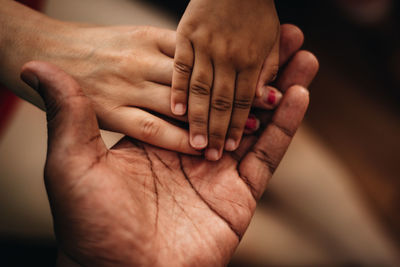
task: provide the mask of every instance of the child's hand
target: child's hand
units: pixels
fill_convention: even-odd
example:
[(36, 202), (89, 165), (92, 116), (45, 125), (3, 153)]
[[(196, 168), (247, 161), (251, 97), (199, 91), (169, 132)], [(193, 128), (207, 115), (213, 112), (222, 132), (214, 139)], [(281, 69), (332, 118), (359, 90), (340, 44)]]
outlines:
[[(171, 108), (173, 113), (177, 115), (184, 115), (188, 106), (188, 114), (190, 129), (190, 145), (198, 150), (207, 147), (206, 158), (210, 160), (218, 160), (221, 156), (223, 148), (229, 151), (233, 151), (238, 147), (254, 96), (257, 88), (271, 81), (278, 71), (279, 51), (279, 22), (273, 0), (191, 0), (179, 24), (177, 32), (177, 39), (171, 95)], [(262, 77), (259, 77), (262, 68), (264, 69)]]

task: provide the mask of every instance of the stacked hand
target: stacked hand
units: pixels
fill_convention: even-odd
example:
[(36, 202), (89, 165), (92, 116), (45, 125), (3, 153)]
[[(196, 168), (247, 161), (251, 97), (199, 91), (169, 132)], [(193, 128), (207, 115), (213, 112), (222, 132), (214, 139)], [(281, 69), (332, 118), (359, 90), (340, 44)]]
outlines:
[(202, 149), (206, 148), (205, 155), (209, 160), (217, 160), (221, 157), (223, 149), (233, 152), (239, 145), (245, 125), (257, 87), (259, 92), (257, 96), (262, 97), (261, 87), (271, 81), (278, 71), (279, 53), (279, 35), (280, 25), (273, 0), (191, 0), (178, 26), (175, 61), (172, 86), (171, 103), (172, 112), (177, 115), (184, 115), (188, 110), (188, 115), (190, 130), (190, 144), (197, 149)]
[[(99, 27), (94, 25), (81, 25), (54, 20), (30, 9), (14, 1), (3, 1), (0, 10), (0, 41), (2, 49), (0, 51), (0, 82), (12, 90), (21, 97), (43, 108), (40, 97), (30, 88), (21, 82), (19, 78), (20, 69), (24, 63), (35, 60), (49, 62), (61, 68), (78, 82), (86, 96), (90, 98), (101, 128), (122, 133), (153, 145), (189, 154), (201, 154), (189, 145), (189, 135), (187, 131), (175, 126), (154, 113), (173, 117), (170, 106), (170, 99), (174, 57), (176, 42), (176, 34), (172, 31), (140, 26)], [(262, 47), (263, 52), (269, 50), (268, 46)], [(261, 107), (271, 107), (264, 103)], [(186, 120), (185, 116), (178, 119)]]
[[(293, 26), (283, 26), (281, 40), (281, 65), (288, 62), (276, 81), (276, 86), (285, 93), (281, 103), (273, 114), (261, 113), (264, 128), (259, 138), (252, 136), (244, 138), (236, 152), (226, 152), (219, 162), (209, 162), (202, 157), (190, 156), (157, 148), (126, 137), (109, 151), (101, 139), (94, 109), (97, 104), (85, 96), (79, 84), (68, 74), (51, 64), (39, 62), (30, 62), (23, 67), (22, 78), (42, 95), (47, 109), (49, 146), (45, 172), (45, 181), (53, 215), (56, 234), (60, 247), (59, 266), (71, 264), (94, 266), (168, 265), (207, 266), (220, 266), (228, 262), (246, 229), (256, 206), (256, 202), (263, 192), (269, 179), (281, 160), (297, 128), (302, 120), (308, 104), (308, 93), (305, 89), (313, 78), (318, 67), (316, 59), (310, 53), (298, 50), (302, 42), (301, 32)], [(169, 98), (164, 102), (169, 105)]]

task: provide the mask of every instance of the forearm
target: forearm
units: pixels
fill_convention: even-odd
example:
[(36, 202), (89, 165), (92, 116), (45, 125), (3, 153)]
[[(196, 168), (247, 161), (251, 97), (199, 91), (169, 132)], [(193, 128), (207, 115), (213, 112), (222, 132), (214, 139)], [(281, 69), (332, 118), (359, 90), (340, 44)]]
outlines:
[(45, 60), (51, 57), (51, 53), (54, 53), (54, 46), (51, 44), (57, 41), (54, 39), (57, 31), (62, 31), (66, 26), (62, 23), (51, 19), (42, 14), (14, 1), (8, 0), (0, 0), (0, 83), (4, 85), (20, 97), (43, 109), (44, 107), (43, 102), (39, 95), (20, 80), (19, 76), (22, 65), (27, 62), (33, 60)]

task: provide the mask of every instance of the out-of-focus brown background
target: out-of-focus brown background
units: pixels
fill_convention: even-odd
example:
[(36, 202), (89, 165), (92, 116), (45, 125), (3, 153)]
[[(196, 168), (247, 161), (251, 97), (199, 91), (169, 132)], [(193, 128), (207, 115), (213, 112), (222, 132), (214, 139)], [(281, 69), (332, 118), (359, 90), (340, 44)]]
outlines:
[[(400, 246), (400, 140), (400, 65), (399, 2), (389, 0), (363, 0), (298, 1), (281, 0), (276, 2), (282, 23), (290, 22), (300, 26), (305, 33), (305, 48), (315, 53), (319, 59), (321, 67), (319, 75), (311, 87), (311, 106), (306, 119), (258, 207), (252, 223), (232, 261), (231, 266), (308, 266), (313, 265), (400, 266)], [(7, 267), (24, 265), (53, 266), (56, 250), (52, 229), (51, 218), (42, 178), (42, 170), (45, 158), (46, 141), (45, 114), (27, 103), (20, 101), (7, 126), (0, 136), (0, 254)], [(48, 15), (63, 20), (90, 22), (105, 24), (125, 24), (150, 25), (174, 29), (188, 2), (183, 0), (164, 1), (114, 0), (47, 0), (44, 10)], [(103, 133), (110, 146), (118, 139), (118, 135)]]

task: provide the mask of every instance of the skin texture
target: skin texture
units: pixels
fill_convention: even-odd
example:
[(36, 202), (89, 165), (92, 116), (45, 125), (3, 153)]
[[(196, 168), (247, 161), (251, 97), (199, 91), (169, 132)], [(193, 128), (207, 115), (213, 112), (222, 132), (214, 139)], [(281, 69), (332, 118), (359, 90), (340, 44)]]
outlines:
[[(85, 96), (80, 86), (72, 77), (53, 65), (41, 62), (30, 62), (23, 67), (21, 78), (41, 94), (46, 105), (48, 125), (48, 151), (45, 169), (45, 182), (54, 219), (54, 226), (60, 250), (59, 266), (163, 266), (167, 263), (172, 266), (221, 266), (228, 263), (248, 225), (258, 200), (279, 163), (303, 117), (308, 105), (308, 92), (304, 87), (308, 86), (318, 70), (318, 62), (310, 52), (300, 51), (293, 56), (277, 81), (278, 88), (285, 93), (280, 105), (274, 113), (263, 112), (262, 121), (263, 129), (258, 136), (249, 136), (244, 138), (238, 150), (225, 153), (219, 162), (210, 162), (203, 158), (164, 150), (127, 137), (123, 138), (116, 146), (108, 150), (101, 139), (92, 100)], [(287, 37), (293, 40), (285, 46), (289, 51), (298, 46), (300, 32), (294, 27)]]
[(203, 149), (207, 147), (205, 156), (210, 160), (218, 160), (224, 147), (229, 151), (233, 151), (238, 147), (257, 87), (262, 92), (261, 86), (269, 83), (277, 73), (279, 58), (279, 21), (273, 0), (191, 0), (177, 28), (177, 39), (171, 95), (171, 107), (174, 115), (184, 115), (187, 109), (190, 128), (190, 144), (197, 149)]
[[(176, 41), (176, 35), (174, 31), (159, 29), (151, 27), (134, 26), (101, 27), (94, 25), (81, 25), (53, 20), (14, 1), (0, 0), (0, 46), (0, 81), (24, 99), (44, 108), (42, 101), (35, 91), (25, 85), (19, 78), (20, 69), (24, 63), (34, 60), (50, 62), (64, 70), (79, 83), (83, 91), (91, 100), (101, 128), (122, 133), (153, 145), (189, 154), (201, 154), (189, 145), (189, 136), (187, 131), (178, 127), (159, 116), (154, 116), (154, 112), (173, 118), (169, 103)], [(185, 116), (180, 118), (182, 120), (186, 120)]]

